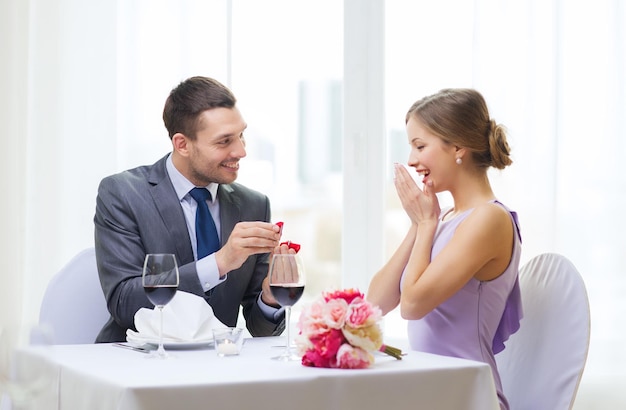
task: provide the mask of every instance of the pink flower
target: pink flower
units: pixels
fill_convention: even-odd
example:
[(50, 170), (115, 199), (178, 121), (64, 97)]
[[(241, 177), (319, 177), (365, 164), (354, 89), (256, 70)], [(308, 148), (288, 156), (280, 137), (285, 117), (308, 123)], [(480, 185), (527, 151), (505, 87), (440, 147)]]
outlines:
[(305, 351), (302, 357), (301, 362), (304, 366), (312, 367), (331, 368), (330, 360), (319, 355), (317, 351), (313, 349)]
[(369, 367), (374, 361), (374, 357), (367, 351), (358, 347), (354, 347), (347, 343), (340, 347), (337, 353), (337, 367), (347, 369), (360, 369)]
[(356, 328), (371, 325), (378, 322), (381, 318), (382, 314), (379, 308), (371, 305), (370, 303), (360, 298), (356, 298), (349, 306), (346, 319), (346, 324), (351, 327)]
[(341, 290), (337, 290), (333, 292), (324, 292), (324, 298), (327, 302), (332, 299), (341, 299), (345, 300), (349, 305), (354, 299), (359, 298), (363, 299), (365, 295), (356, 289), (352, 288), (351, 289)]
[(307, 349), (304, 353), (302, 359), (302, 364), (314, 367), (336, 367), (336, 356), (339, 349), (342, 344), (345, 343), (345, 339), (341, 330), (332, 329), (327, 332), (310, 338), (312, 348)]
[(326, 332), (328, 328), (326, 321), (324, 318), (324, 311), (325, 307), (324, 304), (318, 301), (304, 308), (299, 319), (298, 326), (302, 335), (313, 336)]
[(336, 329), (340, 329), (344, 326), (347, 316), (349, 305), (345, 300), (341, 299), (331, 299), (324, 305), (323, 310), (323, 315), (325, 324), (330, 328)]
[(383, 351), (401, 360), (401, 350), (387, 346), (383, 348), (382, 333), (378, 323), (382, 316), (381, 310), (376, 306), (371, 305), (360, 291), (353, 289), (348, 289), (322, 293), (321, 297), (303, 310), (298, 323), (300, 332), (296, 340), (299, 351), (302, 355), (302, 364), (306, 366), (333, 368), (337, 367), (355, 369), (369, 367), (374, 361), (374, 357), (370, 352)]

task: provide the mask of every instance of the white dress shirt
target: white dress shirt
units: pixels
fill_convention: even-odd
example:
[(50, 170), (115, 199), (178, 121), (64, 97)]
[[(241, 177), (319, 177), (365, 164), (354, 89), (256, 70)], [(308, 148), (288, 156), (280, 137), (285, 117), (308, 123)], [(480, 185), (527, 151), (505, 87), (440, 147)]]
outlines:
[[(167, 159), (166, 164), (166, 168), (170, 179), (180, 202), (185, 218), (192, 246), (194, 257), (196, 260), (196, 270), (204, 293), (225, 281), (228, 275), (220, 278), (219, 271), (214, 253), (198, 260), (197, 255), (197, 245), (195, 227), (195, 220), (197, 205), (196, 201), (190, 196), (189, 191), (195, 187), (191, 182), (178, 171), (174, 165), (170, 154)], [(215, 224), (217, 232), (221, 242), (220, 232), (219, 203), (217, 196), (219, 184), (211, 183), (206, 187), (211, 193), (211, 201), (207, 201), (208, 207)], [(282, 314), (283, 309), (278, 309), (264, 303), (259, 295), (258, 303), (262, 311), (267, 318), (271, 320), (279, 320)]]

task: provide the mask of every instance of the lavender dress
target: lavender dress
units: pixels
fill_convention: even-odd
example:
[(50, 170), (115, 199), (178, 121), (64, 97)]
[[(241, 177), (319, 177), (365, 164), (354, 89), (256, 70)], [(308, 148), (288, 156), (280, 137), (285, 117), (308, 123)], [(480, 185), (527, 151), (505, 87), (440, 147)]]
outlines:
[[(503, 393), (494, 355), (504, 349), (504, 342), (512, 334), (518, 330), (522, 312), (521, 300), (518, 279), (518, 273), (521, 251), (521, 238), (516, 213), (511, 211), (499, 202), (493, 200), (508, 211), (515, 226), (514, 247), (510, 263), (506, 270), (497, 278), (490, 281), (480, 281), (473, 278), (459, 291), (420, 320), (408, 320), (408, 336), (410, 345), (413, 350), (474, 360), (488, 363), (491, 367), (500, 403), (502, 409), (509, 409), (508, 403)], [(431, 254), (432, 261), (449, 241), (460, 223), (472, 212), (472, 208), (447, 221), (440, 220), (435, 236)]]

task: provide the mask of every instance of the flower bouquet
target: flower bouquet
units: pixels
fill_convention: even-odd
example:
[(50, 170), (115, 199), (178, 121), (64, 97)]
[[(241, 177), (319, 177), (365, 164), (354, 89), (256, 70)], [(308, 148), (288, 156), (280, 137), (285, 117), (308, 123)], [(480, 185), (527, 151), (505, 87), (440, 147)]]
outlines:
[(381, 331), (378, 323), (382, 317), (382, 313), (379, 308), (366, 301), (363, 294), (355, 289), (348, 289), (322, 293), (321, 297), (303, 309), (298, 324), (300, 332), (296, 340), (299, 352), (302, 356), (302, 364), (306, 366), (332, 368), (366, 368), (375, 362), (373, 352), (380, 351), (388, 354), (400, 360), (402, 352), (398, 349), (383, 344)]

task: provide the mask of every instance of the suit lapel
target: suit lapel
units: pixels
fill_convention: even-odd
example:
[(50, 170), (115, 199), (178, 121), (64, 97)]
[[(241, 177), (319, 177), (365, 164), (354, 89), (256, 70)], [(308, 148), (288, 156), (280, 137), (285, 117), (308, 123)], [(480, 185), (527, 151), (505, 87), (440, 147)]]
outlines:
[(149, 177), (149, 181), (152, 186), (150, 192), (156, 208), (158, 211), (161, 219), (169, 234), (169, 240), (163, 241), (169, 244), (168, 246), (174, 246), (180, 263), (188, 263), (194, 260), (192, 247), (183, 211), (175, 191), (166, 171), (166, 157), (156, 162), (150, 171)]
[(227, 241), (236, 224), (240, 221), (241, 209), (241, 204), (239, 198), (231, 185), (219, 185), (218, 198), (220, 206), (220, 223), (221, 225), (220, 230), (221, 246), (223, 246)]

